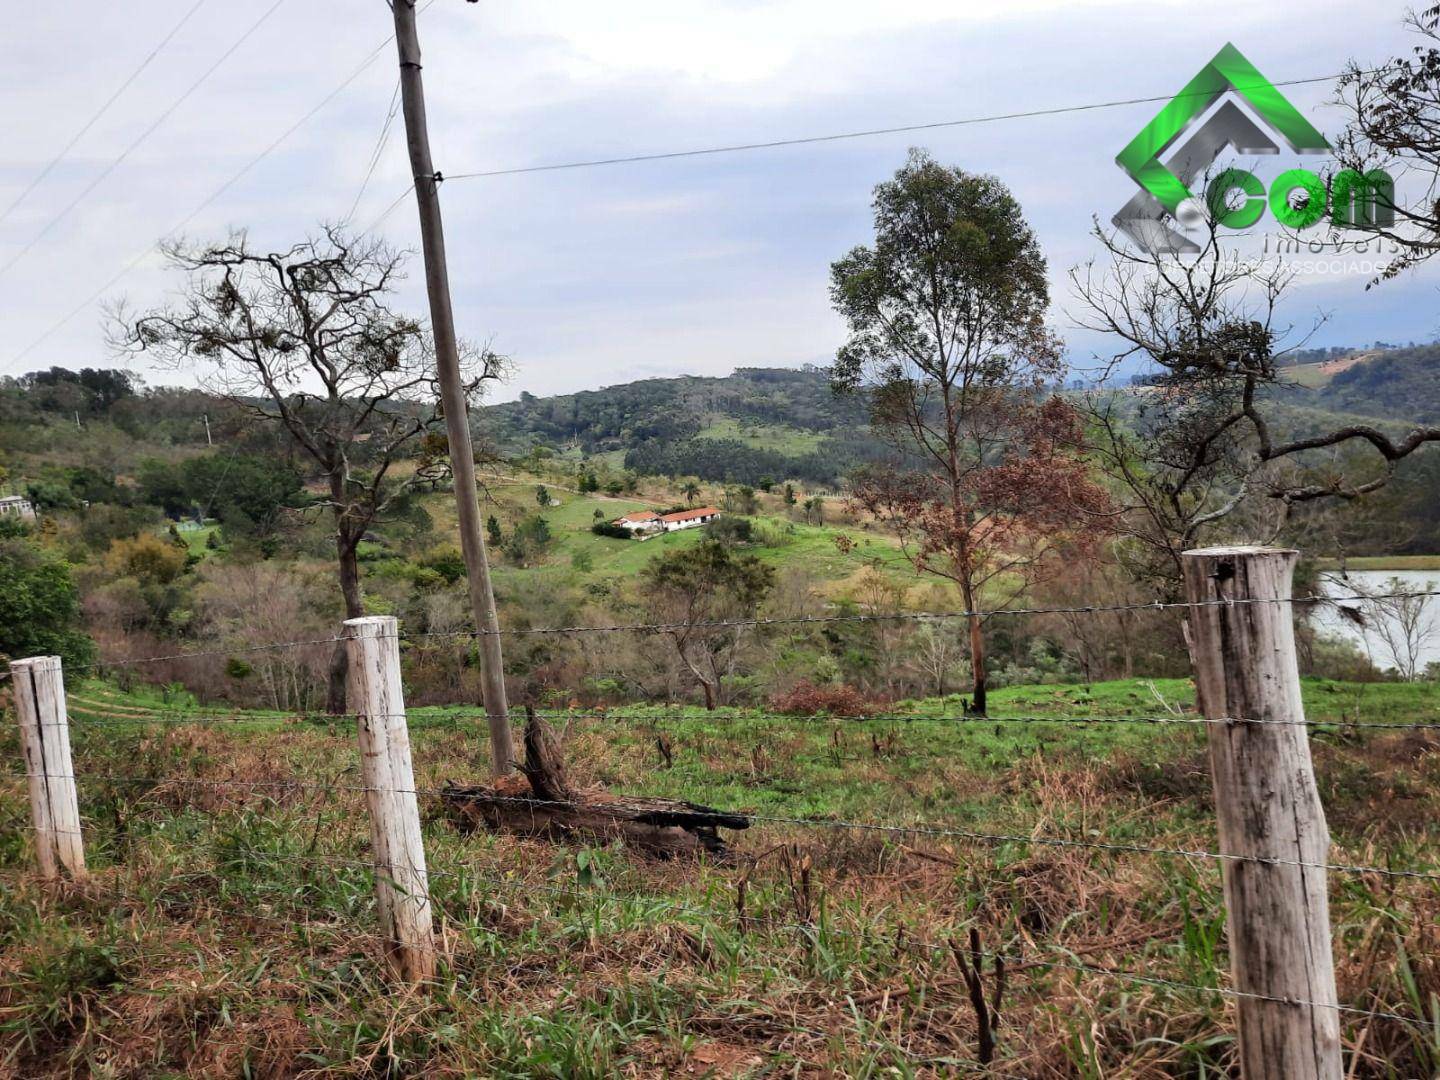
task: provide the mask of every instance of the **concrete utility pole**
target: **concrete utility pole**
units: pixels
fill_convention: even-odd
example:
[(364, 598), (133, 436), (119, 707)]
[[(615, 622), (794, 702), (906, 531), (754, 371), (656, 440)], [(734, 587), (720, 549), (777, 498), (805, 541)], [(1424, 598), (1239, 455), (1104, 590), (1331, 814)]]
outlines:
[(505, 685), (499, 628), (477, 498), (474, 457), (453, 316), (438, 191), (440, 177), (434, 170), (429, 143), (414, 0), (392, 0), (407, 143), (419, 213), (423, 255), (433, 334), (457, 504), (461, 545), (466, 565), (473, 614), (480, 641), (485, 706), (490, 730), (492, 770), (497, 778), (510, 772), (514, 755)]

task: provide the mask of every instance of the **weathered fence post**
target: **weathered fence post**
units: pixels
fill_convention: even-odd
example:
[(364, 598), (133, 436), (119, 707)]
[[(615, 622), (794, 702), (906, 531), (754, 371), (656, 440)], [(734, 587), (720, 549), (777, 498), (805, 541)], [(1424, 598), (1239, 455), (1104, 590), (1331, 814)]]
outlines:
[(1222, 547), (1184, 552), (1182, 562), (1189, 601), (1188, 633), (1200, 707), (1206, 718), (1222, 722), (1206, 724), (1219, 834), (1222, 868), (1233, 982), (1244, 997), (1236, 998), (1241, 1069), (1245, 1079), (1342, 1080), (1342, 1062), (1325, 869), (1318, 867), (1329, 859), (1329, 836), (1312, 768), (1294, 641), (1291, 590), (1296, 551), (1261, 547)]
[(364, 784), (369, 811), (378, 908), (392, 966), (406, 981), (417, 982), (431, 978), (435, 971), (435, 949), (427, 874), (401, 681), (397, 619), (387, 616), (353, 619), (344, 623), (348, 661), (348, 700), (356, 714)]
[(53, 655), (16, 660), (10, 663), (16, 712), (25, 759), (38, 863), (42, 877), (56, 879), (64, 872), (77, 881), (86, 877), (76, 782), (74, 778), (61, 659)]

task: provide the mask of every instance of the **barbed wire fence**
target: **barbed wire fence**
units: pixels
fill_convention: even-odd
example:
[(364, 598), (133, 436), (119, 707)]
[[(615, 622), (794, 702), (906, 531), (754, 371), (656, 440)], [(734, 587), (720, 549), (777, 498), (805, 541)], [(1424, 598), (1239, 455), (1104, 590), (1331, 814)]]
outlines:
[[(1289, 612), (1293, 605), (1436, 596), (1434, 590), (1327, 598), (1289, 596), (1289, 552), (1238, 549), (1193, 554), (1187, 602), (889, 614), (838, 614), (726, 620), (704, 625), (722, 627), (1159, 610), (1186, 613), (1202, 712), (1130, 716), (983, 716), (876, 712), (846, 722), (941, 725), (964, 731), (979, 725), (1015, 724), (1072, 727), (1151, 725), (1204, 730), (1213, 754), (1240, 764), (1232, 774), (1217, 766), (1213, 778), (1221, 823), (1218, 850), (1090, 838), (1051, 831), (991, 832), (937, 821), (891, 822), (779, 813), (743, 813), (748, 822), (774, 829), (832, 830), (891, 838), (923, 838), (994, 847), (1069, 849), (1117, 857), (1159, 858), (1220, 867), (1224, 879), (1233, 986), (1207, 986), (1085, 960), (1063, 949), (1038, 946), (983, 951), (987, 959), (1016, 970), (1067, 970), (1235, 1001), (1242, 1041), (1313, 1055), (1316, 1045), (1339, 1061), (1339, 1018), (1359, 1014), (1434, 1033), (1440, 1018), (1339, 1002), (1335, 984), (1325, 879), (1338, 875), (1427, 884), (1440, 881), (1434, 864), (1382, 865), (1332, 860), (1306, 741), (1313, 730), (1440, 731), (1440, 721), (1325, 721), (1303, 716)], [(167, 725), (261, 725), (309, 717), (277, 709), (262, 715), (163, 707), (138, 715), (69, 715), (59, 659), (33, 658), (11, 663), (12, 684), (25, 770), (0, 773), (0, 780), (28, 783), (36, 861), (43, 880), (89, 880), (78, 791), (90, 783), (162, 790), (362, 798), (368, 808), (370, 857), (236, 847), (230, 858), (367, 874), (374, 888), (379, 930), (347, 936), (376, 944), (400, 978), (421, 983), (435, 975), (438, 936), (473, 920), (454, 897), (514, 890), (572, 904), (583, 897), (577, 889), (478, 872), (462, 864), (427, 868), (418, 799), (450, 799), (456, 790), (415, 783), (400, 673), (400, 635), (396, 619), (383, 617), (350, 621), (340, 635), (219, 650), (193, 650), (80, 665), (69, 673), (102, 673), (195, 657), (241, 655), (345, 643), (351, 654), (351, 713), (325, 722), (356, 727), (363, 775), (356, 780), (239, 779), (79, 771), (73, 767), (69, 731)], [(872, 927), (847, 930), (820, 920), (778, 920), (741, 909), (730, 914), (667, 897), (592, 893), (586, 903), (656, 905), (681, 918), (734, 923), (736, 931), (795, 936), (874, 934)], [(662, 708), (528, 710), (537, 717), (655, 726), (671, 719)], [(508, 634), (656, 633), (675, 627), (634, 623), (507, 629)], [(826, 717), (784, 717), (741, 710), (714, 710), (705, 719), (726, 724), (832, 722)], [(533, 813), (574, 809), (572, 801), (495, 793), (486, 801)], [(297, 928), (295, 918), (237, 909), (233, 915)], [(110, 897), (116, 904), (142, 904), (155, 898), (121, 893), (118, 880)], [(474, 638), (467, 632), (411, 635), (409, 640)], [(437, 718), (451, 724), (484, 717), (462, 711)], [(322, 913), (311, 912), (300, 922), (330, 925)], [(1248, 821), (1244, 836), (1235, 834), (1235, 820)], [(432, 889), (432, 882), (451, 883), (457, 889)]]

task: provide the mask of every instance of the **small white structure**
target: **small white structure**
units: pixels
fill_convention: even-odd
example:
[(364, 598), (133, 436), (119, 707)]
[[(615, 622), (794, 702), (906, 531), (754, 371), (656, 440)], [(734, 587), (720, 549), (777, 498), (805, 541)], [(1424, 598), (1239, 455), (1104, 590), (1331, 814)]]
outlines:
[(629, 529), (632, 533), (652, 531), (660, 527), (660, 515), (652, 511), (634, 511), (626, 514), (615, 520), (613, 524)]
[(11, 495), (7, 496), (0, 496), (0, 516), (15, 517), (25, 521), (34, 521), (37, 516), (33, 505), (26, 497), (18, 495)]

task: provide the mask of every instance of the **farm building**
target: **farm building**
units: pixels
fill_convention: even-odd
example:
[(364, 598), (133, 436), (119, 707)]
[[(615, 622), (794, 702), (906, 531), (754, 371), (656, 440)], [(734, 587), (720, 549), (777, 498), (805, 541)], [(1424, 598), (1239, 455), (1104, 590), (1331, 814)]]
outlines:
[(720, 510), (712, 506), (707, 506), (661, 515), (658, 520), (663, 531), (673, 531), (700, 526), (705, 524), (719, 516)]
[(633, 532), (668, 532), (701, 526), (718, 517), (721, 512), (717, 507), (705, 506), (661, 515), (651, 511), (636, 511), (628, 513), (615, 520), (614, 524), (629, 529)]

